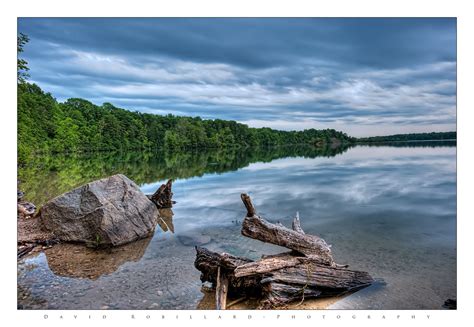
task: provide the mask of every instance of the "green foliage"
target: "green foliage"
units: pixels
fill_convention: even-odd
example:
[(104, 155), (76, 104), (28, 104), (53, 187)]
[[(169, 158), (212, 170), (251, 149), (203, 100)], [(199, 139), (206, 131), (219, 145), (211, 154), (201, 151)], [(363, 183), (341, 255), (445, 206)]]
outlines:
[(94, 248), (99, 248), (101, 244), (102, 240), (101, 236), (98, 234), (96, 234), (95, 241), (91, 244), (87, 244), (90, 246)]
[(55, 99), (49, 93), (45, 93), (37, 86), (33, 84), (23, 83), (18, 85), (18, 153), (20, 162), (25, 160), (31, 156), (34, 152), (49, 152), (52, 147), (52, 143), (56, 138), (56, 132), (58, 128), (57, 123), (60, 119), (57, 118), (60, 114), (58, 105)]
[(27, 72), (29, 69), (27, 65), (27, 61), (21, 58), (19, 58), (20, 53), (24, 52), (24, 47), (29, 40), (28, 36), (22, 33), (18, 33), (20, 34), (17, 37), (17, 52), (18, 56), (17, 61), (17, 79), (18, 83), (24, 83), (29, 76)]
[(76, 152), (80, 143), (79, 127), (71, 117), (66, 117), (65, 119), (57, 121), (57, 125), (56, 136), (53, 143), (55, 151), (60, 152)]
[(280, 131), (267, 128), (250, 128), (246, 125), (233, 121), (217, 120), (204, 120), (200, 118), (180, 117), (171, 115), (163, 116), (130, 111), (118, 108), (109, 103), (98, 106), (84, 99), (72, 98), (63, 103), (59, 103), (48, 93), (43, 92), (37, 85), (24, 82), (18, 85), (18, 155), (20, 163), (25, 163), (34, 154), (95, 152), (100, 151), (152, 150), (165, 149), (169, 151), (212, 148), (245, 148), (253, 146), (270, 146), (296, 144), (306, 144), (322, 146), (329, 144), (349, 143), (354, 140), (343, 133), (331, 129), (323, 130), (310, 129), (303, 131)]
[(423, 141), (446, 140), (456, 140), (456, 131), (452, 132), (442, 132), (420, 133), (400, 134), (385, 136), (381, 136), (362, 138), (358, 138), (357, 142), (363, 143), (380, 142), (393, 142), (416, 141)]

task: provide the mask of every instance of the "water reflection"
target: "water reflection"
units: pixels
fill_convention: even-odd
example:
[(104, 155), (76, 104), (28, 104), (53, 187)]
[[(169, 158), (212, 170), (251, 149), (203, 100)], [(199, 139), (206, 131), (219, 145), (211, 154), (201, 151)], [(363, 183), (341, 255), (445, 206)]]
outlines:
[[(281, 253), (284, 249), (244, 237), (240, 233), (240, 221), (245, 213), (239, 194), (245, 192), (250, 193), (259, 213), (273, 222), (279, 221), (289, 226), (296, 211), (300, 212), (302, 227), (308, 233), (321, 235), (331, 246), (336, 262), (350, 264), (352, 269), (367, 271), (375, 278), (383, 278), (387, 284), (384, 288), (371, 287), (355, 293), (333, 304), (330, 308), (349, 309), (441, 309), (445, 299), (456, 297), (456, 147), (380, 147), (358, 146), (335, 156), (313, 156), (279, 157), (283, 152), (274, 154), (263, 152), (272, 161), (258, 160), (243, 159), (244, 153), (235, 153), (228, 157), (232, 162), (214, 165), (213, 159), (224, 154), (183, 154), (186, 163), (167, 166), (163, 158), (150, 158), (127, 172), (130, 161), (112, 169), (122, 169), (129, 175), (136, 171), (146, 172), (147, 178), (139, 179), (143, 192), (150, 193), (168, 176), (164, 173), (181, 171), (183, 177), (175, 181), (173, 190), (177, 205), (173, 207), (173, 214), (164, 217), (139, 261), (126, 261), (113, 272), (104, 274), (96, 279), (64, 277), (48, 267), (49, 258), (43, 254), (20, 261), (18, 267), (18, 290), (27, 290), (18, 298), (21, 308), (66, 309), (98, 309), (104, 306), (120, 309), (195, 309), (203, 297), (198, 271), (193, 266), (195, 254), (193, 244), (202, 243), (211, 250), (257, 259), (263, 254)], [(46, 178), (39, 184), (48, 185), (48, 177), (57, 182), (49, 166), (38, 175)], [(233, 172), (235, 162), (245, 163)], [(163, 166), (154, 166), (149, 163), (158, 160)], [(186, 164), (200, 163), (194, 168)], [(103, 174), (113, 168), (104, 167)], [(82, 168), (88, 163), (76, 163)], [(204, 175), (192, 175), (197, 172)]]
[(26, 194), (25, 198), (39, 207), (47, 201), (82, 184), (118, 173), (124, 174), (139, 185), (169, 179), (182, 179), (201, 176), (211, 173), (222, 173), (236, 170), (255, 162), (270, 162), (274, 159), (288, 157), (330, 157), (342, 153), (347, 150), (347, 146), (334, 148), (323, 147), (297, 146), (295, 147), (249, 148), (245, 149), (209, 150), (178, 152), (172, 153), (168, 152), (114, 153), (99, 153), (80, 155), (70, 155), (64, 156), (58, 155), (38, 157), (27, 165), (18, 168), (18, 178), (21, 182), (20, 187)]
[[(183, 179), (202, 176), (211, 173), (219, 174), (244, 168), (253, 163), (268, 163), (281, 158), (329, 158), (345, 153), (350, 147), (345, 145), (337, 147), (287, 146), (277, 147), (215, 150), (206, 150), (179, 152), (165, 152), (99, 153), (79, 155), (57, 155), (37, 157), (26, 165), (18, 168), (18, 178), (20, 182), (20, 187), (26, 194), (26, 199), (39, 207), (47, 201), (76, 187), (97, 179), (120, 173), (124, 174), (134, 181), (139, 185), (153, 183), (167, 179)], [(426, 148), (451, 147), (456, 145), (456, 141), (425, 141), (423, 142), (395, 142), (380, 144), (366, 144), (363, 146), (376, 147), (418, 147)]]
[[(87, 278), (92, 280), (96, 280), (103, 275), (111, 274), (126, 262), (137, 262), (142, 258), (151, 241), (152, 237), (148, 237), (140, 240), (117, 247), (101, 249), (89, 248), (82, 244), (62, 243), (45, 250), (48, 266), (55, 275), (59, 276), (75, 278)], [(157, 224), (163, 232), (169, 232), (174, 233), (173, 218), (173, 212), (171, 208), (159, 209), (159, 215), (157, 218)]]
[(55, 275), (59, 276), (75, 278), (87, 278), (93, 280), (97, 280), (100, 276), (113, 273), (122, 265), (127, 262), (137, 262), (142, 258), (150, 242), (151, 238), (146, 238), (118, 247), (106, 249), (94, 249), (78, 244), (59, 244), (45, 251), (48, 266)]
[(171, 208), (165, 208), (163, 209), (159, 209), (159, 216), (157, 222), (157, 223), (161, 228), (164, 232), (171, 231), (169, 232), (174, 233), (173, 216), (174, 214)]

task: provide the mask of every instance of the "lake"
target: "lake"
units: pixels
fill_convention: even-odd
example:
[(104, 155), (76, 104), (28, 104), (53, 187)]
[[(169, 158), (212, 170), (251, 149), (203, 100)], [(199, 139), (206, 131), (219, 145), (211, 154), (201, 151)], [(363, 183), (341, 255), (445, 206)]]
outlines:
[(252, 198), (258, 213), (270, 221), (290, 226), (294, 215), (299, 212), (302, 226), (306, 233), (318, 235), (331, 244), (334, 258), (339, 264), (349, 264), (352, 269), (368, 271), (375, 279), (384, 281), (352, 294), (331, 305), (332, 309), (441, 309), (445, 299), (456, 298), (456, 146), (451, 142), (422, 143), (358, 146), (343, 149), (296, 147), (179, 153), (109, 154), (82, 156), (56, 156), (37, 158), (29, 166), (19, 168), (18, 175), (25, 198), (39, 206), (51, 198), (89, 181), (121, 172), (136, 182), (146, 194), (152, 193), (168, 178), (174, 178), (173, 191), (176, 204), (171, 210), (162, 210), (162, 219), (153, 237), (118, 248), (98, 251), (75, 245), (60, 245), (26, 257), (18, 262), (18, 308), (24, 309), (195, 309), (202, 306), (200, 274), (194, 267), (195, 249), (184, 240), (193, 238), (209, 241), (205, 246), (211, 250), (257, 259), (262, 255), (281, 252), (282, 248), (243, 237), (240, 233), (241, 223), (246, 211), (240, 199), (240, 193), (248, 193)]

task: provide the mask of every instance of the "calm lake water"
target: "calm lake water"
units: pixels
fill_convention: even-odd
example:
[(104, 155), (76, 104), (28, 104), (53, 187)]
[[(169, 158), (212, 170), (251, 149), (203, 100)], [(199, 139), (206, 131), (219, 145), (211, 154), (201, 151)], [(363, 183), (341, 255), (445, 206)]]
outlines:
[(139, 184), (144, 193), (152, 193), (168, 178), (174, 178), (173, 193), (177, 203), (172, 210), (162, 211), (162, 220), (156, 230), (154, 237), (115, 249), (96, 251), (75, 245), (60, 245), (22, 259), (18, 264), (18, 307), (25, 309), (196, 309), (203, 298), (199, 273), (194, 267), (195, 250), (190, 241), (209, 242), (203, 246), (213, 250), (258, 259), (261, 255), (281, 252), (282, 248), (246, 238), (240, 234), (240, 224), (245, 214), (239, 193), (250, 193), (259, 214), (271, 221), (290, 226), (292, 218), (298, 210), (305, 233), (320, 235), (331, 245), (336, 262), (370, 272), (373, 277), (383, 279), (387, 285), (378, 284), (355, 293), (329, 306), (335, 309), (441, 309), (445, 299), (456, 297), (456, 147), (445, 143), (424, 143), (424, 146), (405, 145), (393, 146), (359, 146), (348, 149), (281, 148), (275, 149), (176, 154), (117, 154), (83, 157), (72, 156), (40, 158), (30, 166), (19, 169), (20, 188), (26, 192), (26, 199), (40, 205), (49, 199), (83, 183), (116, 173), (124, 173)]

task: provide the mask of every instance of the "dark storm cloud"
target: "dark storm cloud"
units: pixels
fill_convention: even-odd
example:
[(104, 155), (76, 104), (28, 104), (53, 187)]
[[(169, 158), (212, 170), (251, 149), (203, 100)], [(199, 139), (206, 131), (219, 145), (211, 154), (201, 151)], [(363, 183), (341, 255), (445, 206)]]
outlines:
[(387, 131), (397, 130), (397, 123), (405, 131), (423, 131), (428, 129), (451, 130), (455, 128), (456, 57), (456, 19), (254, 19), (133, 19), (19, 18), (19, 31), (31, 37), (24, 54), (30, 65), (32, 80), (61, 100), (71, 97), (83, 97), (99, 104), (106, 101), (132, 110), (240, 120), (254, 126), (267, 126), (286, 129), (317, 128), (338, 128), (354, 134), (371, 134), (381, 132), (372, 126), (385, 126)]
[(156, 19), (144, 18), (140, 19), (106, 18), (102, 19), (90, 18), (68, 18), (66, 19), (20, 19), (20, 29), (32, 37), (86, 51), (137, 56), (140, 59), (155, 55), (201, 62), (218, 62), (249, 67), (266, 67), (285, 64), (304, 58), (309, 61), (316, 59), (348, 65), (366, 65), (370, 67), (397, 67), (435, 61), (455, 61), (455, 21), (451, 19), (254, 19), (172, 19), (166, 18)]

